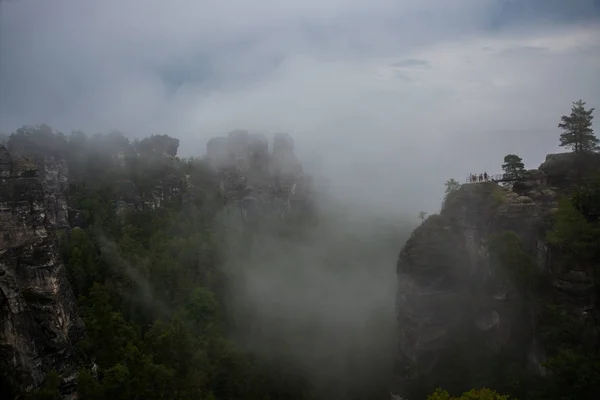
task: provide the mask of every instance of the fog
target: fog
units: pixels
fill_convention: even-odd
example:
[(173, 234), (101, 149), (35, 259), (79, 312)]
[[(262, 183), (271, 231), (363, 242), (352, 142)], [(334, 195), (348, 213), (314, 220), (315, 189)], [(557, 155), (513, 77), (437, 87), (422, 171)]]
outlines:
[(497, 173), (505, 153), (519, 152), (529, 167), (539, 165), (547, 153), (557, 151), (557, 122), (573, 101), (583, 97), (591, 107), (600, 103), (600, 36), (598, 2), (593, 0), (458, 0), (292, 1), (170, 1), (18, 0), (0, 4), (0, 131), (9, 132), (24, 124), (46, 123), (63, 131), (105, 132), (114, 128), (135, 136), (166, 132), (181, 139), (183, 155), (201, 154), (209, 137), (240, 128), (268, 133), (286, 131), (296, 138), (299, 154), (306, 159), (317, 153), (341, 196), (357, 196), (372, 206), (396, 212), (400, 200), (408, 213), (434, 212), (442, 198), (443, 182), (451, 176), (461, 181), (471, 172)]
[(411, 221), (391, 216), (386, 219), (368, 210), (324, 196), (317, 191), (316, 198), (318, 205), (316, 224), (296, 230), (302, 234), (289, 237), (279, 234), (276, 225), (262, 226), (258, 231), (251, 229), (251, 239), (244, 235), (245, 228), (238, 214), (232, 213), (222, 221), (227, 232), (227, 261), (232, 290), (229, 300), (238, 329), (237, 338), (256, 354), (267, 359), (282, 362), (307, 378), (311, 389), (319, 399), (342, 399), (387, 398), (392, 388), (396, 345), (395, 298), (396, 288), (395, 267), (399, 251), (415, 224)]
[(389, 372), (393, 330), (396, 258), (420, 211), (437, 212), (442, 198), (444, 181), (452, 177), (462, 182), (469, 173), (498, 173), (505, 153), (519, 153), (527, 167), (537, 167), (548, 153), (558, 152), (558, 120), (581, 97), (592, 107), (600, 105), (600, 5), (596, 0), (403, 0), (206, 1), (106, 0), (20, 0), (0, 3), (0, 132), (11, 132), (23, 124), (45, 123), (65, 132), (77, 129), (92, 133), (118, 129), (133, 137), (165, 133), (181, 139), (180, 156), (202, 156), (209, 138), (240, 128), (262, 133), (287, 132), (295, 138), (297, 152), (307, 172), (315, 176), (319, 189), (319, 225), (310, 229), (303, 240), (292, 242), (268, 233), (258, 236), (251, 249), (237, 254), (238, 237), (229, 237), (229, 262), (236, 275), (235, 309), (245, 318), (254, 319), (243, 339), (260, 354), (285, 354), (327, 384), (370, 381)]

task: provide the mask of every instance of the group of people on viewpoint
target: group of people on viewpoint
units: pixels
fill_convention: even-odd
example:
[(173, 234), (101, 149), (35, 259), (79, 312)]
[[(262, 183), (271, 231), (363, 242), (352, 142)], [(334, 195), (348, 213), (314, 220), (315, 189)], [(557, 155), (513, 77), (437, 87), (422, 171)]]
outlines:
[(486, 171), (485, 173), (477, 175), (478, 174), (470, 174), (468, 179), (470, 183), (485, 182), (489, 181), (490, 178)]

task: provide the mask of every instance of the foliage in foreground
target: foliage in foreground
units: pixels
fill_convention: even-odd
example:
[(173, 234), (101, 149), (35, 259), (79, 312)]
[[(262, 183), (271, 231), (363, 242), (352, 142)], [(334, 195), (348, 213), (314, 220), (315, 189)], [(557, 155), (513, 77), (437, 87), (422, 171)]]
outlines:
[(433, 393), (427, 397), (427, 400), (508, 400), (512, 399), (508, 396), (499, 394), (493, 390), (486, 388), (479, 389), (473, 389), (460, 395), (459, 397), (451, 396), (445, 389), (438, 389)]

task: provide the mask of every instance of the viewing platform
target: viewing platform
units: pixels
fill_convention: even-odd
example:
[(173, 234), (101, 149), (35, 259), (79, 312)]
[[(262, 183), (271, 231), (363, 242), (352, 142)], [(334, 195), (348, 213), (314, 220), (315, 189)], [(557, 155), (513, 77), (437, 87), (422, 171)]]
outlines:
[[(504, 174), (488, 175), (486, 180), (482, 174), (480, 180), (480, 175), (474, 175), (466, 177), (465, 183), (469, 184), (489, 182), (494, 182), (498, 183), (503, 182), (514, 182), (523, 178), (518, 175), (506, 173)], [(475, 180), (472, 178), (476, 178)]]

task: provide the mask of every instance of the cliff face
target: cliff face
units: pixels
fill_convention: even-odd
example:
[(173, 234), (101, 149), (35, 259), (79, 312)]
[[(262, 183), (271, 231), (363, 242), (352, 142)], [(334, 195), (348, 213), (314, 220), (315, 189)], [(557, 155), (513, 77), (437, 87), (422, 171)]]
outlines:
[(55, 229), (67, 226), (67, 209), (63, 190), (66, 184), (66, 167), (63, 161), (53, 157), (43, 157), (44, 170), (39, 173), (36, 164), (18, 156), (11, 156), (5, 146), (0, 146), (0, 352), (0, 370), (9, 371), (7, 379), (15, 380), (19, 386), (28, 389), (39, 385), (48, 371), (54, 368), (63, 378), (66, 393), (72, 388), (77, 368), (74, 345), (84, 334), (83, 324), (79, 317), (74, 297), (58, 252)]
[(133, 179), (129, 180), (121, 179), (113, 183), (113, 188), (118, 214), (127, 211), (156, 210), (169, 200), (181, 199), (181, 190), (185, 184), (182, 177), (177, 172), (175, 166), (175, 159), (179, 145), (179, 140), (165, 135), (155, 135), (145, 138), (140, 141), (136, 140), (132, 144), (121, 134), (116, 131), (104, 137), (103, 147), (99, 150), (103, 157), (109, 157), (113, 168), (120, 170), (124, 168), (130, 171)]
[[(460, 189), (448, 196), (440, 214), (432, 216), (416, 229), (401, 252), (397, 266), (398, 279), (397, 316), (399, 327), (398, 375), (400, 388), (418, 380), (436, 386), (453, 387), (459, 379), (468, 388), (490, 384), (494, 374), (494, 360), (504, 357), (517, 365), (539, 374), (544, 373), (541, 363), (544, 359), (543, 347), (536, 332), (537, 305), (498, 267), (491, 249), (493, 238), (507, 231), (513, 231), (521, 242), (519, 257), (551, 281), (552, 295), (572, 300), (573, 305), (570, 309), (573, 314), (584, 315), (586, 304), (593, 302), (589, 289), (593, 282), (588, 271), (558, 270), (554, 267), (554, 251), (545, 239), (552, 215), (557, 206), (557, 187), (549, 187), (545, 172), (541, 170), (527, 171), (526, 180), (510, 189), (504, 188), (493, 182), (462, 185)], [(547, 163), (542, 169), (549, 169)]]

